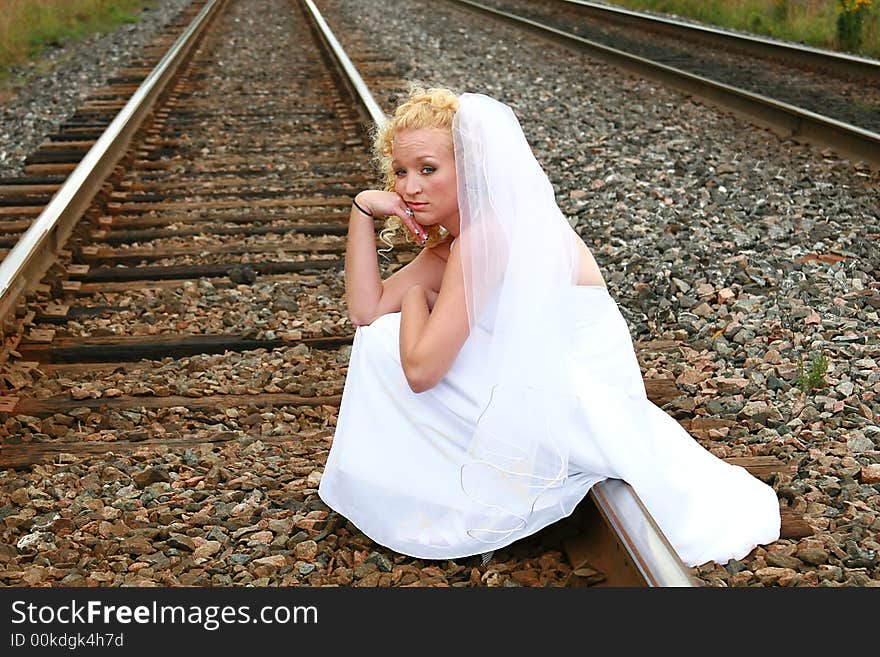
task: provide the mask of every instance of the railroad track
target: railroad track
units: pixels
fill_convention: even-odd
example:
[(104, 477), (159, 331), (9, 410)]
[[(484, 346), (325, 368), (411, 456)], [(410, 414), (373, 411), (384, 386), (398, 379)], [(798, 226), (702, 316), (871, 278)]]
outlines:
[[(271, 29), (278, 43), (247, 39), (255, 32), (251, 2), (198, 2), (152, 52), (156, 65), (177, 69), (148, 96), (143, 85), (163, 76), (140, 61), (119, 76), (116, 89), (101, 91), (30, 161), (25, 180), (4, 181), (0, 194), (8, 251), (0, 268), (5, 311), (1, 467), (10, 469), (1, 481), (12, 503), (2, 508), (6, 522), (3, 544), (16, 545), (22, 568), (0, 571), (10, 584), (300, 584), (474, 584), (474, 574), (459, 566), (445, 575), (398, 554), (392, 562), (352, 525), (327, 509), (315, 493), (333, 433), (353, 330), (343, 307), (342, 265), (350, 197), (372, 181), (363, 121), (380, 118), (369, 88), (387, 90), (401, 84), (390, 61), (371, 53), (358, 53), (370, 73), (359, 79), (337, 45), (335, 68), (327, 65), (334, 39), (321, 31), (310, 1), (256, 0), (285, 19)], [(516, 581), (541, 584), (690, 585), (694, 583), (628, 485), (610, 481), (596, 487), (575, 518), (520, 542), (521, 573), (543, 560), (546, 572)], [(764, 478), (789, 467), (774, 458), (731, 459)], [(675, 392), (671, 381), (646, 381), (649, 396), (658, 404)], [(563, 546), (572, 567), (558, 568), (544, 558), (545, 544)], [(784, 536), (809, 534), (806, 523), (786, 517)], [(408, 262), (415, 252), (400, 249), (385, 273)], [(106, 137), (107, 160), (92, 157)], [(132, 124), (122, 127), (116, 122), (130, 108)], [(126, 94), (147, 100), (135, 111)]]
[(880, 168), (880, 62), (874, 60), (719, 30), (581, 0), (482, 0), (450, 0), (455, 3), (622, 68), (679, 89), (699, 99), (745, 117), (783, 137), (819, 145), (847, 158)]

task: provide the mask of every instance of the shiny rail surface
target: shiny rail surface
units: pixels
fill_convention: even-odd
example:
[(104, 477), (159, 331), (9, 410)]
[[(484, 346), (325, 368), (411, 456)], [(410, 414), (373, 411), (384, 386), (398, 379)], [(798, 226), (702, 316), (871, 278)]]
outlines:
[(622, 548), (626, 550), (626, 555), (620, 555), (621, 560), (629, 559), (647, 587), (690, 587), (699, 585), (644, 506), (631, 486), (621, 480), (609, 479), (594, 486), (590, 493), (591, 500), (616, 536)]
[(308, 16), (313, 21), (313, 25), (339, 72), (341, 79), (350, 92), (353, 98), (357, 98), (363, 112), (369, 120), (379, 126), (383, 125), (386, 120), (385, 116), (367, 85), (331, 30), (318, 9), (312, 0), (302, 0)]
[(459, 5), (527, 30), (538, 36), (645, 77), (655, 79), (719, 107), (730, 110), (746, 117), (757, 124), (768, 128), (785, 138), (795, 139), (830, 148), (841, 156), (866, 163), (880, 169), (880, 134), (786, 103), (628, 53), (518, 15), (490, 7), (471, 0), (448, 0)]
[[(588, 550), (593, 562), (600, 561), (612, 585), (674, 586), (697, 586), (686, 565), (682, 562), (632, 488), (621, 480), (607, 480), (594, 486), (589, 496), (590, 500), (603, 521), (608, 533), (592, 535)], [(386, 119), (369, 89), (349, 59), (312, 0), (303, 0), (316, 29), (320, 31), (323, 43), (329, 48), (341, 76), (347, 77), (346, 86), (357, 91), (353, 96), (359, 99), (364, 111), (380, 126)]]

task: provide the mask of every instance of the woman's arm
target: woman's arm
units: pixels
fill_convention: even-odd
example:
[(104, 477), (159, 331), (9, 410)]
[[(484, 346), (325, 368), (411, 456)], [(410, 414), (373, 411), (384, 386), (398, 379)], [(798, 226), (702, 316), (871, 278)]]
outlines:
[(451, 367), (469, 334), (469, 327), (465, 302), (463, 278), (457, 242), (452, 246), (438, 296), (429, 313), (430, 290), (418, 285), (411, 286), (403, 298), (401, 313), (400, 340), (400, 353), (403, 370), (411, 389), (418, 394), (433, 387), (444, 377)]
[[(345, 295), (349, 318), (356, 325), (369, 324), (377, 317), (390, 311), (385, 308), (395, 305), (395, 299), (389, 298), (382, 304), (386, 286), (381, 279), (377, 257), (374, 218), (364, 213), (353, 202), (350, 214), (345, 259)], [(355, 202), (374, 216), (396, 215), (401, 217), (409, 229), (415, 234), (424, 229), (405, 213), (406, 207), (401, 197), (395, 193), (368, 190), (358, 193)], [(400, 279), (409, 278), (412, 274), (397, 277), (391, 286), (398, 287)], [(424, 269), (422, 262), (429, 258), (423, 258), (413, 270)], [(438, 260), (440, 256), (432, 256)], [(430, 276), (433, 272), (425, 272)]]
[(382, 295), (382, 284), (377, 260), (374, 218), (364, 214), (352, 203), (349, 221), (345, 258), (345, 297), (349, 318), (353, 324), (358, 325), (371, 322), (373, 313)]

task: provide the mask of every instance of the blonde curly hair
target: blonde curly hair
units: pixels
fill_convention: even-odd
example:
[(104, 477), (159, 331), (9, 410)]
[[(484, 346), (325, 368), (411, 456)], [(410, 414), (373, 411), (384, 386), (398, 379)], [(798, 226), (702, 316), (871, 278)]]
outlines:
[[(415, 83), (410, 85), (407, 101), (397, 107), (392, 117), (381, 127), (374, 130), (373, 139), (374, 160), (384, 178), (386, 191), (394, 191), (396, 179), (392, 163), (392, 150), (395, 137), (401, 130), (428, 128), (442, 128), (450, 131), (450, 143), (452, 139), (451, 132), (454, 115), (459, 107), (459, 98), (454, 92), (446, 88), (427, 88)], [(390, 249), (393, 245), (392, 238), (402, 238), (407, 242), (431, 248), (449, 238), (449, 234), (444, 227), (437, 225), (427, 227), (428, 239), (423, 243), (417, 243), (400, 218), (396, 216), (390, 216), (386, 220), (384, 229), (380, 231), (379, 237)]]

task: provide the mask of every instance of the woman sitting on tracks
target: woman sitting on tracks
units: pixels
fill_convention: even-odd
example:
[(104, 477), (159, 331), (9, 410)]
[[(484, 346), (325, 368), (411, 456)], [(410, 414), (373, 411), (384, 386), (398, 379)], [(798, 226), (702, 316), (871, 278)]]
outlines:
[[(551, 183), (534, 157), (512, 109), (486, 95), (416, 89), (377, 135), (376, 146), (387, 175), (387, 189), (359, 192), (351, 209), (345, 268), (347, 308), (356, 330), (335, 436), (319, 489), (321, 498), (375, 541), (414, 558), (447, 559), (490, 553), (569, 515), (593, 485), (607, 478), (621, 478), (631, 484), (675, 549), (688, 566), (743, 557), (757, 545), (777, 540), (781, 518), (775, 492), (741, 467), (730, 465), (708, 453), (673, 419), (648, 400), (627, 325), (607, 289), (592, 254), (558, 209)], [(403, 228), (424, 247), (415, 259), (383, 281), (378, 271), (373, 217), (389, 216), (392, 228)]]

